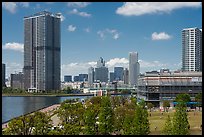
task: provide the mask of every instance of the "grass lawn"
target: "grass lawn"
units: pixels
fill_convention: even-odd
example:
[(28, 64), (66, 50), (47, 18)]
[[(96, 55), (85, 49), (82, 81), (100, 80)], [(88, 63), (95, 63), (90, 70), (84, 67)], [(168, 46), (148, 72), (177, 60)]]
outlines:
[[(149, 118), (150, 126), (150, 135), (162, 135), (162, 130), (164, 126), (168, 115), (170, 115), (171, 119), (173, 116), (174, 112), (163, 112), (163, 115), (159, 112), (149, 112), (149, 114), (151, 113), (151, 116), (147, 117)], [(200, 130), (200, 126), (202, 123), (202, 112), (195, 112), (195, 116), (194, 117), (194, 112), (187, 112), (188, 114), (188, 118), (190, 126), (190, 134), (193, 135), (202, 135), (202, 131)], [(156, 131), (155, 128), (155, 127), (157, 127)]]

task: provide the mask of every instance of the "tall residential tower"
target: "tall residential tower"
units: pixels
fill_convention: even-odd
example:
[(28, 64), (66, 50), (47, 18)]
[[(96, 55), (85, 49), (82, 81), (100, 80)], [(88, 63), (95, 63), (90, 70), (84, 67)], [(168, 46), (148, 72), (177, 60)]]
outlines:
[(182, 70), (185, 71), (202, 71), (202, 29), (194, 28), (187, 28), (182, 30)]
[(137, 85), (139, 73), (139, 66), (138, 57), (138, 53), (136, 52), (130, 52), (129, 55), (129, 84), (132, 86)]
[(32, 88), (30, 89), (45, 90), (59, 90), (60, 88), (60, 47), (61, 43), (60, 36), (60, 19), (61, 15), (59, 14), (55, 14), (55, 15), (49, 12), (45, 11), (34, 14), (35, 15), (24, 17), (24, 87), (26, 90)]

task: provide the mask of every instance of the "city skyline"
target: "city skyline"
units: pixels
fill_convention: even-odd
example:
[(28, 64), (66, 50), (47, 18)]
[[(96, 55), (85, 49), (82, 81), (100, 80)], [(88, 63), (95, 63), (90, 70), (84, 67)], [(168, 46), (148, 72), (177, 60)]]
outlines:
[[(96, 67), (96, 63), (99, 57), (103, 57), (110, 72), (112, 72), (114, 67), (121, 67), (128, 68), (128, 53), (137, 51), (139, 54), (140, 72), (144, 73), (145, 71), (158, 70), (162, 68), (168, 68), (171, 70), (181, 69), (182, 55), (182, 44), (181, 33), (182, 29), (194, 27), (202, 28), (202, 8), (200, 2), (183, 2), (169, 3), (169, 8), (164, 8), (166, 3), (167, 2), (158, 3), (156, 2), (152, 3), (152, 10), (148, 7), (151, 3), (145, 5), (143, 2), (139, 2), (145, 11), (141, 14), (138, 9), (138, 3), (130, 3), (114, 2), (108, 3), (104, 2), (90, 3), (59, 3), (42, 3), (33, 2), (25, 3), (8, 3), (2, 3), (2, 54), (2, 63), (6, 63), (6, 77), (10, 76), (10, 73), (18, 72), (22, 72), (23, 66), (23, 42), (24, 38), (23, 33), (23, 17), (28, 16), (41, 11), (47, 10), (53, 13), (61, 13), (63, 17), (61, 23), (61, 79), (63, 82), (63, 75), (70, 75), (74, 76), (83, 73), (88, 73), (88, 67)], [(155, 6), (160, 7), (160, 9), (156, 9)], [(105, 6), (107, 10), (103, 10)], [(128, 9), (132, 7), (133, 10)]]

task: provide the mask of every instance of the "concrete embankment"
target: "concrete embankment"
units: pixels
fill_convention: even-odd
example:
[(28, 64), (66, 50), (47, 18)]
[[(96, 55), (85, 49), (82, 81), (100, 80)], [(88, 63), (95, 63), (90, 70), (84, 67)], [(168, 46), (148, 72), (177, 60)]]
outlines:
[[(48, 113), (48, 115), (52, 115), (53, 110), (55, 110), (61, 105), (59, 104), (55, 104), (53, 105), (52, 105), (48, 107), (42, 108), (38, 110), (25, 114), (24, 116), (27, 115), (32, 114), (37, 111), (44, 112), (44, 113)], [(8, 126), (8, 124), (12, 119), (2, 124), (2, 129), (5, 128), (9, 127)], [(21, 116), (22, 116), (22, 115), (21, 114)], [(19, 115), (19, 117), (20, 117), (20, 116)]]

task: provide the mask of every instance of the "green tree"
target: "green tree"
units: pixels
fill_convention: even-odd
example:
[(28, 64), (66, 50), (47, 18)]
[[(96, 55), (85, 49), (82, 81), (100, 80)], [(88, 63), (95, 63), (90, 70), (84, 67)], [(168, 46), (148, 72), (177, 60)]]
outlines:
[(186, 103), (191, 101), (190, 96), (191, 95), (185, 93), (183, 94), (178, 94), (176, 97), (175, 101), (178, 102), (182, 102)]
[(172, 130), (173, 124), (172, 126), (172, 121), (169, 115), (168, 115), (165, 125), (163, 129), (163, 133), (166, 135), (172, 135)]
[(101, 105), (99, 113), (99, 118), (98, 120), (99, 124), (98, 128), (99, 126), (99, 133), (103, 135), (106, 135), (112, 133), (113, 129), (113, 126), (114, 122), (113, 124), (114, 119), (112, 107), (110, 99), (111, 98), (107, 96), (103, 96), (102, 98)]
[(34, 118), (34, 122), (33, 126), (34, 126), (33, 134), (36, 135), (47, 135), (51, 127), (52, 127), (51, 120), (50, 116), (49, 116), (45, 113), (37, 111), (38, 112), (35, 112), (33, 116)]
[(126, 112), (123, 124), (122, 129), (122, 135), (134, 135), (133, 126), (133, 120), (135, 116), (135, 111), (131, 110), (127, 110), (124, 112)]
[(170, 102), (168, 100), (164, 100), (163, 102), (163, 106), (165, 111), (168, 111), (168, 109), (170, 106)]
[(16, 118), (12, 120), (8, 123), (8, 127), (5, 131), (6, 134), (9, 135), (31, 135), (34, 123), (34, 119), (32, 115), (28, 115), (30, 116), (23, 116)]
[(134, 134), (139, 135), (148, 135), (150, 132), (149, 124), (148, 115), (147, 109), (145, 107), (145, 103), (143, 99), (137, 106), (136, 108), (135, 117), (133, 121), (133, 128)]
[(85, 109), (84, 115), (83, 119), (84, 117), (84, 134), (89, 135), (96, 135), (97, 133), (97, 125), (96, 127), (97, 118), (96, 105), (92, 104), (90, 105)]
[(155, 106), (151, 103), (147, 103), (148, 110), (149, 108), (151, 113), (151, 108), (153, 108)]
[(195, 101), (199, 104), (197, 105), (199, 108), (200, 111), (200, 107), (202, 106), (202, 93), (197, 94), (195, 97)]
[(176, 106), (176, 112), (174, 114), (173, 119), (173, 123), (172, 134), (175, 135), (188, 135), (189, 133), (189, 127), (190, 127), (187, 116), (186, 107), (186, 106), (183, 102), (179, 102)]

